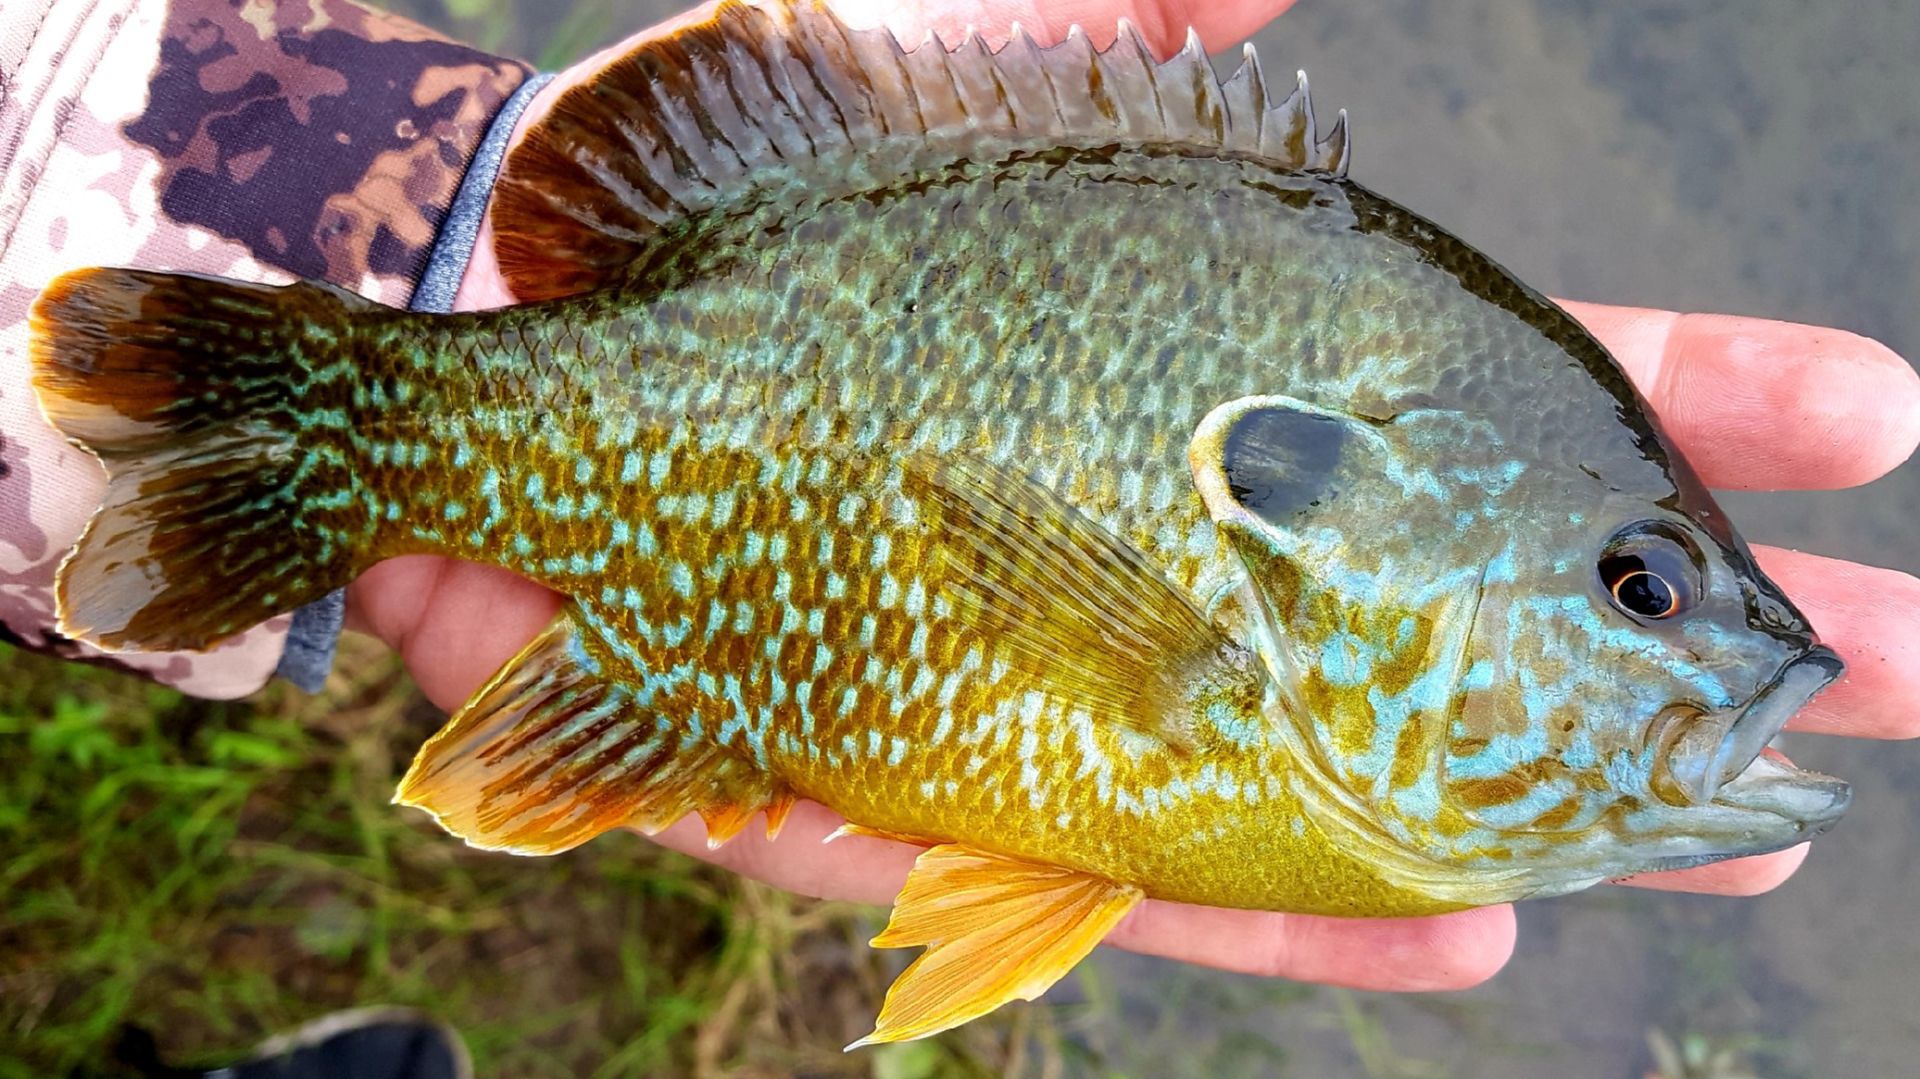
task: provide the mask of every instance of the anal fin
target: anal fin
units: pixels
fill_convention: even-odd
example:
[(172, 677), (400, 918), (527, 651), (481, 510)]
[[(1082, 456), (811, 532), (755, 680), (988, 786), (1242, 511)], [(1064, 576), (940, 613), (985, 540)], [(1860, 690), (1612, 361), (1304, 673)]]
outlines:
[(717, 846), (741, 831), (756, 813), (765, 810), (769, 836), (778, 831), (794, 801), (793, 793), (741, 755), (687, 734), (681, 725), (655, 708), (642, 707), (633, 694), (608, 677), (569, 608), (501, 670), (422, 747), (401, 783), (395, 802), (426, 809), (449, 831), (476, 847), (533, 855), (563, 852), (605, 831), (626, 825), (654, 832), (695, 811), (707, 821), (710, 845)]
[(942, 844), (922, 852), (897, 899), (887, 928), (870, 942), (874, 947), (926, 947), (889, 990), (873, 1032), (848, 1047), (921, 1038), (963, 1024), (1015, 999), (1034, 1000), (1087, 955), (1143, 897), (1140, 889), (1073, 870), (990, 853), (955, 844)]

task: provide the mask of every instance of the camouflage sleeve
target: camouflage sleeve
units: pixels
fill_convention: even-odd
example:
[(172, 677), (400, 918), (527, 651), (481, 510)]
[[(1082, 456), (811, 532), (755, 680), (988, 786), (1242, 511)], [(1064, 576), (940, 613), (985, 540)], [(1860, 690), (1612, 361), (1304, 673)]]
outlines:
[(25, 315), (41, 286), (64, 270), (98, 264), (132, 265), (267, 280), (322, 277), (392, 305), (406, 306), (428, 262), (440, 225), (493, 115), (529, 74), (524, 66), (442, 39), (409, 22), (340, 0), (0, 0), (0, 640), (63, 656), (119, 664), (199, 696), (239, 696), (263, 684), (281, 658), (289, 619), (279, 619), (203, 655), (101, 655), (53, 632), (53, 572), (93, 510), (105, 483), (97, 465), (46, 427), (28, 385)]

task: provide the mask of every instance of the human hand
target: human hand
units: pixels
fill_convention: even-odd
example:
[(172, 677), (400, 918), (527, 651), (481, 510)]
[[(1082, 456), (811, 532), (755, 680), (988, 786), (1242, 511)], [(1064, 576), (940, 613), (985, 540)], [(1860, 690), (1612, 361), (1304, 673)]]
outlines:
[[(1865, 482), (1900, 464), (1920, 441), (1920, 377), (1882, 346), (1847, 333), (1758, 320), (1567, 304), (1624, 364), (1709, 485), (1734, 488), (1836, 488)], [(1441, 989), (1472, 985), (1497, 971), (1512, 949), (1514, 929), (1510, 908), (1496, 907), (1425, 919), (1360, 921), (1192, 907), (1151, 901), (1140, 906), (1108, 940), (1126, 948), (1236, 970), (1374, 989)], [(350, 591), (350, 622), (397, 647), (425, 691), (441, 707), (454, 708), (552, 619), (560, 597), (502, 570), (427, 556), (392, 560), (369, 571)], [(1795, 719), (1794, 728), (1860, 737), (1899, 738), (1920, 732), (1920, 582), (1903, 574), (1762, 548), (1761, 564), (1800, 604), (1826, 641), (1849, 660), (1849, 674)], [(1077, 20), (1100, 42), (1120, 16), (1132, 18), (1163, 55), (1177, 47), (1190, 19), (1210, 42), (1236, 41), (1288, 6), (1286, 0), (1199, 3), (1164, 0), (927, 0), (917, 4), (840, 0), (839, 11), (857, 24), (884, 22), (905, 40), (917, 41), (929, 27), (953, 36), (970, 21), (1001, 29), (1016, 19), (1042, 40), (1058, 39)], [(820, 806), (801, 805), (776, 842), (749, 830), (718, 851), (707, 851), (700, 821), (693, 817), (656, 837), (661, 843), (805, 895), (885, 903), (896, 893), (918, 849), (875, 839), (855, 838), (820, 846), (840, 820)], [(1636, 879), (1638, 886), (1751, 895), (1784, 881), (1805, 857), (1802, 849)], [(461, 292), (459, 306), (471, 308), (510, 302), (484, 234)], [(605, 54), (564, 73), (528, 111), (532, 120), (556, 94), (595, 71)]]

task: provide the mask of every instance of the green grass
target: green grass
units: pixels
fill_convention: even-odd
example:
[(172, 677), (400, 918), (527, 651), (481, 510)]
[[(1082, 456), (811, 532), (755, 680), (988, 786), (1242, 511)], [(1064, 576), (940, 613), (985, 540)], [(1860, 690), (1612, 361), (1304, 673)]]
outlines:
[(451, 36), (501, 54), (516, 56), (542, 70), (555, 71), (599, 48), (694, 4), (691, 0), (567, 0), (558, 18), (547, 13), (543, 3), (521, 0), (376, 0), (375, 5), (394, 10)]
[[(606, 837), (571, 855), (534, 861), (470, 851), (388, 798), (405, 760), (441, 719), (381, 654), (354, 646), (326, 694), (309, 699), (277, 687), (237, 705), (196, 701), (107, 672), (0, 649), (0, 801), (0, 1076), (111, 1070), (113, 1046), (131, 1028), (151, 1032), (170, 1061), (209, 1061), (336, 1008), (370, 1004), (418, 1005), (452, 1022), (468, 1039), (484, 1074), (527, 1076), (682, 1074), (693, 1070), (865, 1075), (874, 1058), (841, 1056), (837, 1047), (861, 1032), (885, 980), (844, 909), (795, 901), (622, 834)], [(895, 1074), (957, 1073), (989, 1066), (972, 1048), (962, 1044), (909, 1058), (933, 1063)]]

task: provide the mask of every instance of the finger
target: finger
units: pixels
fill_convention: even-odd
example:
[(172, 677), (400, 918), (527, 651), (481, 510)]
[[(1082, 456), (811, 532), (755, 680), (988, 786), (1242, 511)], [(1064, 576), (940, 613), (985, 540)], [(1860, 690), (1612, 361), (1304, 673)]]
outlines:
[(1807, 857), (1810, 845), (1804, 843), (1790, 849), (1769, 854), (1714, 863), (1689, 869), (1640, 875), (1622, 879), (1614, 883), (1654, 890), (1714, 894), (1733, 896), (1755, 896), (1773, 890), (1794, 874)]
[(1369, 990), (1394, 991), (1431, 991), (1464, 989), (1480, 984), (1498, 972), (1512, 955), (1516, 932), (1512, 907), (1503, 905), (1422, 918), (1351, 919), (1200, 907), (1149, 900), (1118, 927), (1107, 942), (1134, 951), (1239, 972)]
[(886, 26), (903, 42), (916, 45), (931, 30), (951, 44), (972, 26), (994, 47), (1004, 43), (1010, 27), (1017, 22), (1044, 45), (1064, 39), (1072, 26), (1080, 26), (1098, 48), (1112, 42), (1120, 18), (1135, 24), (1152, 49), (1164, 57), (1181, 48), (1190, 26), (1209, 49), (1218, 50), (1248, 37), (1292, 5), (1293, 0), (912, 0), (831, 0), (835, 12), (853, 26)]
[[(1511, 908), (1495, 907), (1422, 919), (1347, 919), (1241, 911), (1148, 901), (1118, 927), (1106, 942), (1131, 950), (1235, 971), (1379, 990), (1430, 990), (1464, 988), (1491, 977), (1509, 958), (1515, 940)], [(898, 892), (920, 848), (858, 835), (821, 843), (843, 821), (814, 802), (797, 805), (777, 840), (769, 841), (753, 827), (718, 850), (709, 850), (699, 818), (684, 820), (654, 837), (664, 845), (789, 891), (812, 896), (885, 904)]]
[(865, 836), (844, 836), (827, 843), (827, 838), (846, 821), (817, 802), (797, 802), (776, 840), (767, 840), (757, 821), (722, 848), (709, 849), (703, 821), (693, 814), (651, 837), (662, 845), (785, 890), (810, 897), (883, 905), (892, 903), (921, 849), (907, 844)]
[(1905, 461), (1920, 442), (1920, 374), (1884, 345), (1852, 333), (1769, 320), (1561, 302), (1617, 357), (1708, 485), (1736, 489), (1826, 489), (1852, 486), (1875, 479)]
[[(1182, 46), (1190, 27), (1209, 48), (1218, 50), (1246, 38), (1293, 5), (1292, 0), (902, 0), (828, 0), (835, 14), (851, 27), (885, 27), (910, 48), (934, 32), (951, 45), (972, 28), (994, 47), (1004, 44), (1013, 25), (1018, 24), (1045, 45), (1063, 40), (1074, 25), (1084, 29), (1097, 46), (1111, 43), (1120, 19), (1134, 23), (1150, 46), (1165, 57)], [(660, 22), (574, 65), (539, 95), (550, 101), (557, 93), (579, 82), (638, 44), (711, 19), (716, 3), (708, 2)]]
[(1803, 553), (1762, 547), (1755, 550), (1762, 567), (1800, 606), (1824, 643), (1835, 649), (1847, 663), (1846, 673), (1790, 721), (1789, 729), (1862, 737), (1898, 739), (1920, 736), (1920, 581), (1908, 574)]
[(436, 706), (451, 712), (540, 632), (556, 615), (562, 598), (543, 587), (500, 568), (426, 555), (412, 555), (389, 560), (372, 567), (348, 588), (348, 628), (376, 635), (398, 651), (421, 689)]

